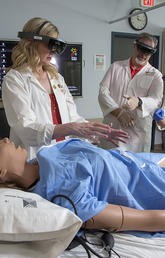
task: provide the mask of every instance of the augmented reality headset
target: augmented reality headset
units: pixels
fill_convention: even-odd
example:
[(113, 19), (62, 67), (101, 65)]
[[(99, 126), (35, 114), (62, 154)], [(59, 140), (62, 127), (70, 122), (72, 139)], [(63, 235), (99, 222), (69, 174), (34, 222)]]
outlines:
[(48, 47), (50, 51), (54, 52), (52, 53), (62, 54), (64, 51), (67, 45), (67, 43), (60, 39), (55, 38), (47, 36), (39, 35), (38, 33), (24, 32), (18, 32), (18, 37), (21, 38), (31, 40), (35, 40), (44, 42)]
[(136, 41), (135, 39), (134, 44), (136, 44), (138, 51), (139, 49), (142, 53), (147, 54), (151, 54), (151, 55), (155, 53), (157, 49), (150, 46), (137, 40)]

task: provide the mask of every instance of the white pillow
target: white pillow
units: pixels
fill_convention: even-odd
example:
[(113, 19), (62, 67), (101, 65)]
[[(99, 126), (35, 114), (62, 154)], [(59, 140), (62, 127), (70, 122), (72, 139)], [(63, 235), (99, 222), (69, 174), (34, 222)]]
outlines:
[[(53, 245), (53, 256), (44, 256), (47, 257), (57, 257), (67, 247), (78, 231), (81, 226), (82, 222), (77, 216), (67, 209), (56, 205), (44, 199), (36, 194), (13, 189), (5, 188), (0, 188), (0, 240), (1, 244), (5, 244), (1, 241), (6, 241), (21, 244), (17, 242), (35, 242), (42, 241), (42, 245), (44, 248), (44, 244), (48, 242)], [(30, 243), (29, 244), (36, 248), (34, 244)], [(3, 253), (3, 257), (11, 257), (9, 256), (5, 256)], [(52, 248), (49, 246), (49, 252)], [(24, 256), (27, 257), (34, 257), (32, 256)], [(18, 255), (15, 257), (19, 257)], [(38, 257), (42, 257), (41, 255)]]

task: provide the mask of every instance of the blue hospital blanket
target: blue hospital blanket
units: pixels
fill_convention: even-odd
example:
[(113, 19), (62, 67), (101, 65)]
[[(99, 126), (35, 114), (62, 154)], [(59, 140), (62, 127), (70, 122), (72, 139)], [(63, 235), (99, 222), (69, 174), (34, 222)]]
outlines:
[[(157, 162), (161, 160), (165, 155), (152, 153), (132, 153), (127, 151), (123, 152), (118, 149), (113, 149), (108, 151), (97, 147), (87, 142), (76, 139), (72, 139), (54, 145), (41, 148), (38, 153), (38, 159), (40, 167), (40, 180), (32, 191), (49, 200), (55, 195), (66, 195), (72, 200), (75, 205), (80, 218), (85, 221), (94, 216), (105, 208), (108, 203), (117, 204), (139, 209), (165, 209), (165, 169), (158, 166)], [(151, 237), (154, 236), (165, 236), (165, 232), (151, 233), (130, 231), (129, 233), (139, 236)], [(54, 202), (58, 205), (68, 208), (74, 212), (73, 208), (69, 201), (63, 198), (56, 198)]]

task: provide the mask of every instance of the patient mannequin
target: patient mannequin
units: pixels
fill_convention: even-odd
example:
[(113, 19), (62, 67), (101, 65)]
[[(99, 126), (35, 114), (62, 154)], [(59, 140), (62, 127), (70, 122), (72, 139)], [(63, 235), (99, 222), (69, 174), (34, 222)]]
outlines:
[[(56, 195), (56, 187), (58, 187), (58, 178), (60, 175), (65, 177), (62, 180), (62, 185), (67, 184), (67, 178), (72, 181), (73, 173), (65, 175), (65, 168), (67, 163), (72, 162), (71, 166), (76, 163), (76, 168), (80, 170), (82, 169), (77, 160), (81, 154), (83, 157), (88, 155), (88, 166), (90, 170), (91, 159), (97, 157), (92, 166), (96, 173), (97, 173), (94, 167), (99, 159), (97, 155), (104, 159), (107, 155), (110, 164), (108, 170), (110, 170), (114, 159), (115, 163), (115, 166), (122, 161), (119, 159), (124, 157), (124, 166), (128, 167), (133, 158), (137, 159), (137, 163), (141, 154), (132, 154), (128, 152), (122, 157), (119, 151), (112, 151), (103, 150), (89, 143), (79, 140), (68, 140), (51, 147), (43, 147), (38, 154), (37, 161), (33, 162), (27, 162), (27, 151), (19, 147), (15, 148), (15, 145), (7, 138), (0, 140), (0, 187), (16, 187), (22, 190), (29, 190), (33, 184), (33, 191), (50, 200), (49, 191), (45, 197), (43, 191), (47, 187), (54, 187), (54, 192)], [(78, 208), (79, 214), (84, 223), (82, 227), (98, 229), (102, 228), (107, 229), (113, 232), (134, 230), (139, 231), (155, 232), (160, 231), (165, 231), (165, 201), (160, 205), (159, 210), (148, 208), (150, 209), (138, 209), (127, 207), (121, 203), (114, 204), (109, 203), (108, 197), (104, 197), (103, 187), (98, 190), (98, 192), (102, 191), (102, 197), (97, 197), (99, 200), (98, 204), (103, 202), (99, 212), (97, 210), (96, 214), (90, 215), (88, 219), (81, 217), (81, 213), (86, 214), (85, 206), (92, 201), (90, 196), (88, 196), (87, 204), (83, 207), (80, 198), (75, 199), (74, 201)], [(165, 160), (163, 154), (157, 159), (157, 154), (153, 153), (146, 157), (146, 164), (153, 165), (154, 169), (152, 177), (156, 178), (162, 176), (161, 182), (162, 186), (158, 186), (165, 190), (165, 177), (163, 167), (165, 167)], [(100, 167), (98, 167), (99, 171), (91, 181), (88, 178), (92, 176), (85, 175), (85, 169), (82, 174), (83, 179), (79, 179), (77, 184), (78, 192), (83, 190), (79, 190), (79, 186), (86, 178), (91, 186), (93, 186), (95, 179), (104, 181), (105, 171), (100, 178), (101, 172)], [(47, 178), (47, 174), (49, 174), (49, 169), (45, 170), (47, 161), (50, 166), (50, 171), (56, 162), (57, 164), (52, 178)], [(75, 182), (70, 181), (70, 187), (72, 192), (69, 194), (70, 198), (76, 196), (76, 190), (72, 190), (72, 186)], [(55, 163), (51, 163), (51, 156), (50, 151), (53, 151), (53, 159)], [(67, 153), (72, 145), (72, 155), (67, 154)], [(61, 164), (63, 171), (58, 172), (58, 166)], [(113, 181), (111, 186), (108, 182), (110, 188), (112, 188), (111, 195), (113, 195)], [(149, 156), (153, 156), (154, 161), (147, 159)], [(55, 155), (61, 155), (60, 152), (64, 152), (62, 158)], [(52, 183), (54, 176), (57, 183)], [(77, 153), (77, 148), (80, 148), (81, 152)], [(49, 160), (46, 160), (46, 153), (48, 154)], [(115, 169), (114, 167), (109, 173), (113, 173)], [(155, 175), (157, 170), (159, 170), (159, 175)], [(120, 177), (124, 171), (119, 171)], [(92, 209), (87, 208), (87, 214)], [(98, 209), (95, 204), (94, 211)], [(94, 156), (90, 156), (92, 152), (94, 152)], [(95, 195), (97, 195), (97, 189), (95, 189)], [(67, 174), (70, 171), (67, 167)], [(114, 176), (117, 181), (117, 174)], [(79, 177), (79, 172), (75, 171), (77, 174)], [(40, 192), (40, 182), (42, 191)], [(93, 201), (96, 196), (92, 196)], [(153, 207), (157, 204), (153, 202)], [(128, 154), (133, 156), (129, 158)], [(94, 188), (99, 187), (96, 184)], [(103, 162), (99, 161), (98, 165)], [(141, 168), (145, 168), (144, 164)], [(89, 189), (92, 193), (92, 188)], [(84, 189), (84, 194), (87, 192)], [(134, 187), (135, 190), (136, 185)]]

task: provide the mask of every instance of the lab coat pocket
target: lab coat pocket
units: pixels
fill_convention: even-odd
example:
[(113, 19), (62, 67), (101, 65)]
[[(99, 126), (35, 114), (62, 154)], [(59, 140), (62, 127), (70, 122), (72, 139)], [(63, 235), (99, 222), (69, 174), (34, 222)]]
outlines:
[(141, 77), (141, 79), (139, 81), (139, 87), (142, 89), (144, 89), (148, 90), (149, 89), (153, 79), (153, 76), (145, 76)]

